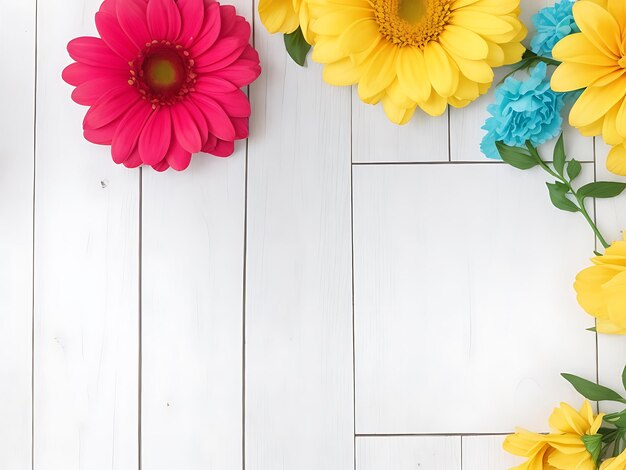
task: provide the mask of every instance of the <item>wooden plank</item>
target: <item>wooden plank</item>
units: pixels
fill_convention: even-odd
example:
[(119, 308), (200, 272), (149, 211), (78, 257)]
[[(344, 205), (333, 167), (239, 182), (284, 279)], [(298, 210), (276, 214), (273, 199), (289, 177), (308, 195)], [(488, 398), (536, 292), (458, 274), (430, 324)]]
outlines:
[(0, 330), (4, 334), (0, 347), (0, 422), (0, 468), (11, 470), (31, 467), (31, 428), (32, 295), (33, 219), (34, 122), (35, 56), (35, 0), (27, 0), (3, 5), (3, 13), (0, 17), (0, 55), (5, 65), (10, 63), (10, 71), (4, 74), (0, 98), (5, 110), (0, 116), (0, 126), (2, 130), (2, 148), (0, 155), (0, 221)]
[[(544, 175), (539, 171), (521, 172), (505, 165), (431, 165), (357, 166), (354, 171), (354, 216), (357, 433), (509, 433), (516, 424), (541, 431), (553, 406), (562, 400), (579, 400), (559, 374), (569, 364), (577, 374), (594, 376), (595, 368), (595, 337), (584, 329), (590, 326), (589, 318), (577, 312), (572, 286), (575, 274), (583, 267), (593, 239), (582, 217), (555, 211), (544, 188)], [(582, 178), (592, 180), (592, 168), (587, 164)]]
[[(182, 173), (170, 172), (163, 174), (145, 168), (143, 182), (142, 312), (142, 463), (145, 468), (242, 469), (243, 331), (243, 286), (246, 142), (237, 142), (235, 154), (226, 159), (205, 155), (194, 155), (189, 169)], [(252, 2), (247, 0), (231, 2), (239, 14), (251, 20)]]
[(352, 334), (350, 204), (350, 89), (330, 87), (322, 82), (320, 67), (311, 63), (305, 70), (294, 64), (285, 53), (282, 36), (269, 36), (260, 26), (256, 35), (256, 45), (260, 52), (265, 73), (250, 89), (254, 114), (249, 149), (247, 294), (246, 431), (246, 468), (254, 470), (297, 469), (302, 470), (353, 470)]
[(195, 156), (190, 168), (183, 173), (158, 174), (151, 170), (144, 169), (142, 282), (143, 294), (142, 323), (143, 340), (142, 395), (142, 461), (145, 468), (240, 469), (242, 464), (242, 336), (245, 162), (245, 143), (239, 143), (235, 154), (227, 160), (206, 156)]
[[(621, 378), (623, 369), (626, 365), (626, 343), (623, 336), (605, 335), (599, 334), (598, 339), (598, 374), (599, 382), (618, 391), (624, 389)], [(626, 193), (613, 199), (596, 199), (597, 215), (597, 222), (600, 229), (609, 242), (616, 240), (621, 240), (626, 232)], [(608, 181), (617, 181), (624, 182), (624, 177), (613, 175), (606, 169), (606, 160), (610, 147), (605, 144), (601, 138), (596, 138), (596, 153), (597, 161), (596, 168), (597, 180)], [(610, 403), (602, 402), (603, 411), (616, 411), (622, 409), (619, 405), (611, 407)], [(585, 266), (591, 266), (588, 262)]]
[[(496, 70), (496, 76), (493, 87), (488, 93), (464, 109), (451, 109), (450, 117), (450, 131), (452, 138), (450, 143), (451, 157), (452, 161), (493, 161), (487, 159), (480, 150), (480, 144), (485, 133), (481, 128), (489, 116), (487, 106), (495, 101), (494, 91), (497, 84), (511, 71), (511, 67), (503, 67)], [(567, 144), (567, 148), (570, 156), (581, 161), (593, 162), (593, 147), (592, 140), (584, 137), (575, 129), (564, 125), (564, 133)], [(529, 34), (524, 42), (528, 46), (535, 31), (530, 17), (542, 8), (554, 4), (554, 0), (524, 0), (521, 4), (521, 20), (529, 27)], [(542, 156), (547, 160), (551, 160), (554, 146), (554, 142), (544, 144), (541, 149)], [(565, 124), (567, 123), (567, 110), (563, 114)]]
[(35, 258), (35, 349), (34, 468), (44, 470), (72, 470), (107, 467), (116, 470), (136, 469), (138, 460), (138, 307), (139, 173), (112, 164), (108, 148), (95, 146), (83, 140), (81, 125), (86, 109), (70, 101), (71, 88), (61, 80), (61, 70), (71, 62), (63, 46), (71, 38), (95, 33), (93, 17), (100, 4), (99, 0), (69, 0), (63, 3), (52, 0), (39, 0), (37, 127), (37, 152)]
[(357, 457), (356, 470), (425, 470), (432, 469), (461, 470), (461, 442), (461, 438), (457, 436), (424, 437), (406, 436), (399, 436), (395, 437), (357, 437)]
[(520, 465), (525, 460), (505, 452), (502, 447), (503, 442), (506, 436), (502, 435), (494, 436), (464, 436), (462, 439), (462, 470), (499, 470), (508, 469)]
[(382, 105), (374, 106), (363, 103), (359, 98), (356, 89), (352, 90), (353, 149), (353, 162), (410, 162), (445, 161), (449, 160), (448, 135), (448, 114), (435, 118), (428, 116), (418, 109), (410, 122), (403, 126), (399, 126), (389, 121), (385, 115)]

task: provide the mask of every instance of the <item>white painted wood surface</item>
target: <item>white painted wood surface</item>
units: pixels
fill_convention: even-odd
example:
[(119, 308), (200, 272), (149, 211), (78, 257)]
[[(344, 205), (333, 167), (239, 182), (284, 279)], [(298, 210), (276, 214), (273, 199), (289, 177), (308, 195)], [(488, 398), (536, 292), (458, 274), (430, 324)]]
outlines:
[[(593, 323), (575, 303), (571, 285), (576, 272), (587, 265), (594, 241), (581, 219), (551, 208), (539, 172), (520, 173), (500, 164), (489, 164), (478, 152), (488, 96), (472, 106), (432, 120), (421, 115), (402, 129), (388, 123), (381, 109), (361, 104), (354, 91), (323, 85), (317, 64), (300, 69), (286, 56), (280, 36), (269, 37), (255, 17), (255, 39), (265, 73), (250, 89), (253, 111), (250, 143), (240, 143), (230, 160), (199, 156), (184, 174), (130, 171), (112, 164), (107, 149), (83, 141), (80, 128), (85, 109), (69, 101), (71, 88), (60, 80), (61, 69), (70, 62), (64, 46), (72, 37), (95, 33), (93, 17), (100, 0), (38, 0), (37, 30), (34, 0), (5, 4), (0, 21), (0, 56), (21, 73), (0, 78), (2, 103), (13, 112), (0, 115), (3, 145), (0, 155), (0, 360), (0, 468), (10, 470), (163, 470), (172, 468), (254, 470), (417, 470), (497, 470), (518, 462), (500, 450), (502, 437), (471, 433), (508, 433), (517, 425), (544, 430), (550, 410), (561, 400), (580, 401), (558, 374), (566, 370), (618, 387), (626, 349), (623, 338), (599, 337), (597, 371), (594, 334), (583, 331)], [(626, 199), (597, 202), (598, 221), (609, 238), (617, 239), (626, 225)], [(592, 141), (568, 132), (568, 148), (579, 160), (594, 161)], [(607, 148), (596, 145), (597, 178), (608, 178), (603, 161)], [(548, 0), (521, 0), (525, 19)], [(252, 0), (236, 0), (239, 13), (253, 19)], [(35, 62), (37, 66), (37, 126), (34, 130)], [(593, 178), (592, 163), (585, 165), (585, 179)]]
[(35, 65), (35, 0), (24, 0), (3, 5), (3, 12), (0, 16), (0, 56), (5, 67), (11, 67), (11, 73), (6, 73), (0, 91), (0, 98), (4, 111), (0, 115), (0, 127), (2, 135), (2, 146), (0, 154), (0, 330), (2, 337), (0, 344), (0, 468), (8, 470), (19, 470), (31, 467), (31, 430), (32, 288), (33, 230), (34, 117)]
[[(512, 431), (513, 423), (543, 430), (548, 412), (560, 400), (576, 398), (558, 374), (567, 364), (588, 375), (595, 371), (595, 336), (585, 331), (591, 320), (579, 311), (571, 287), (575, 275), (584, 264), (594, 240), (581, 217), (556, 213), (548, 199), (541, 170), (522, 172), (503, 165), (441, 165), (358, 166), (354, 172), (355, 331), (356, 343), (356, 433), (496, 433)], [(555, 341), (554, 332), (569, 338), (566, 342)]]
[(425, 470), (430, 469), (461, 470), (461, 437), (447, 437), (443, 436), (429, 437), (401, 436), (403, 437), (357, 437), (357, 449), (356, 470)]
[(321, 68), (314, 65), (302, 70), (285, 55), (282, 38), (269, 36), (261, 29), (256, 34), (256, 45), (264, 62), (264, 74), (251, 88), (252, 106), (256, 111), (249, 144), (248, 233), (246, 293), (246, 468), (253, 470), (291, 469), (308, 470), (352, 470), (353, 464), (352, 322), (350, 198), (350, 90), (327, 87), (320, 80)]
[(523, 458), (513, 456), (502, 451), (502, 446), (505, 436), (495, 435), (497, 436), (462, 436), (462, 470), (502, 470), (514, 467), (524, 462)]
[(95, 32), (93, 16), (99, 5), (98, 0), (58, 2), (54, 0), (38, 0), (38, 60), (35, 240), (35, 312), (34, 403), (34, 469), (39, 470), (69, 470), (107, 468), (122, 470), (138, 468), (138, 416), (139, 190), (139, 174), (111, 164), (109, 149), (92, 145), (82, 139), (81, 124), (85, 110), (69, 100), (71, 88), (60, 79), (62, 70), (70, 61), (64, 47), (71, 38)]

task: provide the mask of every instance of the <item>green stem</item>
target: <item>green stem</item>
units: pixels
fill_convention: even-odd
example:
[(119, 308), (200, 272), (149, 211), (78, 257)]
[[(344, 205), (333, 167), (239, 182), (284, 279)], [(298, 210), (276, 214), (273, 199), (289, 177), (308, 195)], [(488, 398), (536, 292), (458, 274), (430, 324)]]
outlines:
[(606, 249), (610, 247), (606, 240), (601, 233), (596, 224), (589, 214), (585, 206), (584, 201), (578, 194), (576, 190), (572, 187), (571, 182), (551, 169), (541, 158), (536, 148), (528, 141), (527, 147), (531, 153), (537, 160), (539, 164), (547, 173), (567, 186), (570, 193), (575, 197), (578, 204), (578, 209), (584, 217), (593, 231), (598, 240), (602, 245)]

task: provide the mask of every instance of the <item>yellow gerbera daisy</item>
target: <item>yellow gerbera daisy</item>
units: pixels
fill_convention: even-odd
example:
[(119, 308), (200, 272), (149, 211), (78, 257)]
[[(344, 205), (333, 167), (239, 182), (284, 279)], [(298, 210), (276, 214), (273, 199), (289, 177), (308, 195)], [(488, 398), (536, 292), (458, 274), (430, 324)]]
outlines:
[(555, 409), (550, 417), (549, 422), (553, 432), (547, 435), (534, 433), (523, 429), (518, 429), (515, 434), (507, 437), (503, 446), (506, 451), (515, 455), (528, 458), (526, 462), (511, 470), (569, 470), (573, 469), (582, 470), (596, 470), (596, 464), (584, 440), (597, 439), (596, 445), (600, 446), (601, 436), (597, 434), (602, 423), (603, 415), (595, 416), (589, 402), (585, 401), (581, 409), (577, 411), (566, 403), (561, 403), (560, 407)]
[(442, 115), (448, 104), (458, 107), (465, 106), (487, 91), (493, 80), (493, 67), (514, 63), (520, 60), (525, 48), (519, 43), (526, 35), (526, 29), (519, 19), (519, 0), (415, 0), (411, 2), (399, 0), (307, 0), (311, 15), (311, 29), (316, 35), (312, 59), (325, 65), (323, 78), (330, 84), (341, 86), (358, 83), (359, 96), (365, 102), (375, 104), (381, 101), (390, 120), (399, 124), (408, 123), (417, 106), (430, 115)]
[[(626, 37), (626, 2), (622, 0), (578, 0), (573, 7), (574, 18), (581, 31), (563, 38), (553, 49), (553, 57), (563, 62), (556, 70), (551, 81), (554, 91), (563, 92), (585, 89), (570, 112), (569, 121), (572, 126), (577, 128), (586, 136), (602, 135), (605, 141), (611, 145), (622, 144), (626, 138), (626, 52), (624, 41)], [(626, 151), (621, 145), (609, 155), (608, 165), (609, 171), (626, 176)]]
[(307, 42), (312, 43), (312, 39), (309, 32), (309, 18), (308, 7), (305, 0), (260, 0), (258, 7), (260, 18), (266, 29), (271, 33), (293, 33), (300, 25), (304, 37)]

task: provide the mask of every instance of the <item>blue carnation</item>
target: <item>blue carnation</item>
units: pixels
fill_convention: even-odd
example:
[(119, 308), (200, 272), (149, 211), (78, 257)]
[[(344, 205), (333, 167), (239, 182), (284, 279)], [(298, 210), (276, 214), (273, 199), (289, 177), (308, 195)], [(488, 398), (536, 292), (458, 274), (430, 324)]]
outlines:
[(574, 0), (561, 0), (551, 7), (547, 7), (542, 9), (531, 18), (537, 31), (531, 42), (531, 50), (535, 53), (542, 56), (552, 57), (552, 50), (558, 41), (569, 35), (580, 31), (575, 22), (572, 11)]
[(525, 82), (512, 77), (507, 78), (503, 84), (496, 89), (495, 94), (496, 102), (486, 108), (492, 117), (488, 118), (483, 128), (487, 133), (481, 144), (481, 151), (489, 158), (500, 159), (495, 143), (499, 140), (510, 146), (523, 147), (528, 140), (536, 147), (558, 136), (561, 131), (562, 122), (561, 111), (564, 105), (564, 95), (551, 90), (549, 81), (546, 77), (547, 67), (545, 63), (539, 63), (532, 71), (529, 78)]

